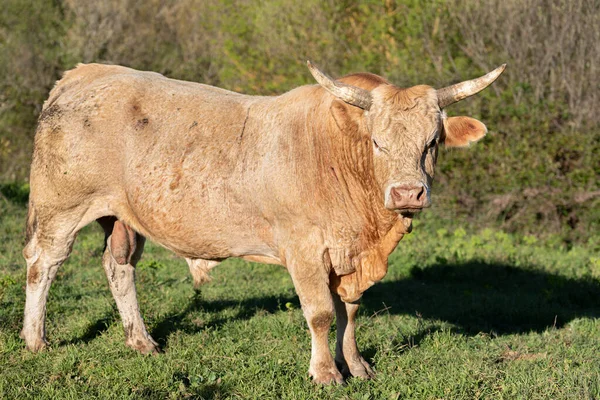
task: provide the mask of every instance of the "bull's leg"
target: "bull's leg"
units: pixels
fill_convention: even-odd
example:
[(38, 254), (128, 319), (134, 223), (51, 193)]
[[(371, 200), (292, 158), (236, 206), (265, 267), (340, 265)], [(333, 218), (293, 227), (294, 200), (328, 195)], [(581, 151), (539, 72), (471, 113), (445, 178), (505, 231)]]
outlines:
[(332, 293), (336, 311), (337, 338), (336, 345), (336, 353), (335, 360), (344, 375), (350, 375), (367, 379), (374, 377), (374, 373), (369, 365), (360, 354), (357, 345), (355, 335), (355, 320), (359, 305), (356, 303), (344, 303), (337, 294)]
[(27, 349), (36, 352), (47, 346), (45, 329), (46, 306), (49, 290), (59, 268), (70, 254), (76, 234), (76, 227), (80, 217), (75, 213), (57, 216), (37, 215), (31, 203), (27, 225), (27, 244), (22, 252), (27, 264), (27, 281), (23, 328), (20, 335), (25, 341)]
[(334, 315), (334, 307), (331, 294), (328, 286), (329, 282), (328, 273), (322, 264), (294, 263), (288, 266), (297, 293), (300, 299), (301, 305), (311, 333), (311, 356), (309, 372), (315, 382), (324, 384), (337, 383), (344, 383), (343, 378), (336, 366), (330, 351), (328, 343), (328, 335)]
[(203, 284), (209, 282), (211, 279), (209, 275), (210, 270), (220, 263), (217, 261), (198, 259), (194, 259), (186, 258), (186, 262), (188, 263), (189, 269), (194, 281), (194, 288), (197, 289)]
[(103, 264), (108, 280), (110, 288), (116, 303), (123, 323), (126, 339), (126, 345), (144, 354), (158, 352), (158, 345), (147, 332), (141, 316), (137, 299), (135, 284), (135, 266), (142, 254), (145, 241), (144, 237), (138, 234), (129, 227), (115, 218), (99, 220), (105, 230), (106, 236), (106, 247), (103, 257)]

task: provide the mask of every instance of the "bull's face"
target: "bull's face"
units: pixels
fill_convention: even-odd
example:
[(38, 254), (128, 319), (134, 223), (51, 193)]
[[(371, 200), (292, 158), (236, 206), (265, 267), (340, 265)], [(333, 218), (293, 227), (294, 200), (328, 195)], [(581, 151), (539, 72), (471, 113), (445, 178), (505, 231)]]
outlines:
[(403, 214), (417, 212), (431, 204), (430, 193), (438, 151), (438, 146), (463, 147), (482, 138), (486, 133), (486, 126), (477, 120), (469, 117), (447, 117), (441, 108), (481, 91), (494, 81), (504, 71), (504, 65), (480, 78), (438, 90), (422, 85), (406, 89), (402, 89), (383, 81), (370, 91), (333, 80), (309, 63), (309, 68), (319, 83), (326, 89), (345, 102), (362, 109), (364, 125), (372, 140), (375, 177), (384, 196), (383, 200), (386, 208)]
[(390, 85), (382, 85), (372, 91), (373, 101), (369, 111), (365, 111), (366, 126), (372, 138), (374, 156), (375, 176), (384, 194), (384, 203), (386, 208), (400, 212), (415, 212), (430, 205), (430, 191), (437, 154), (438, 143), (442, 132), (442, 115), (438, 106), (434, 89), (423, 86), (407, 89), (398, 89)]

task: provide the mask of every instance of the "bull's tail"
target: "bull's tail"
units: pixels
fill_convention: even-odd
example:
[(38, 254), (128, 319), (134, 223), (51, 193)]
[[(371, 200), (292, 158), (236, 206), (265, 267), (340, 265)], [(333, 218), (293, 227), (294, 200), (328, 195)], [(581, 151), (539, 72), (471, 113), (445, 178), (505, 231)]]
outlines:
[(28, 205), (28, 213), (26, 223), (26, 233), (25, 242), (27, 246), (37, 230), (37, 224), (38, 226), (36, 211), (32, 200), (30, 198)]

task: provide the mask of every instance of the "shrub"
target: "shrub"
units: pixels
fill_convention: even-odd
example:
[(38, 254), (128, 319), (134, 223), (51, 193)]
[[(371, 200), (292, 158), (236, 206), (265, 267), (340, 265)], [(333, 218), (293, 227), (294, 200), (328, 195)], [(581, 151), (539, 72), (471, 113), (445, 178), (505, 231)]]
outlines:
[(159, 72), (174, 78), (198, 81), (252, 94), (275, 94), (312, 81), (304, 60), (312, 59), (334, 76), (364, 70), (384, 75), (401, 87), (424, 83), (438, 87), (477, 76), (506, 61), (510, 67), (492, 88), (447, 110), (450, 115), (464, 114), (479, 118), (489, 126), (490, 136), (470, 150), (443, 151), (436, 176), (436, 215), (442, 219), (469, 218), (470, 222), (539, 234), (559, 234), (568, 240), (583, 240), (600, 225), (598, 208), (600, 165), (596, 160), (600, 150), (600, 120), (597, 77), (600, 63), (600, 3), (590, 0), (426, 1), (323, 1), (193, 0), (169, 1), (101, 0), (89, 3), (74, 0), (5, 0), (0, 13), (0, 83), (0, 181), (22, 181), (26, 179), (36, 119), (49, 90), (62, 72), (80, 62), (108, 62)]

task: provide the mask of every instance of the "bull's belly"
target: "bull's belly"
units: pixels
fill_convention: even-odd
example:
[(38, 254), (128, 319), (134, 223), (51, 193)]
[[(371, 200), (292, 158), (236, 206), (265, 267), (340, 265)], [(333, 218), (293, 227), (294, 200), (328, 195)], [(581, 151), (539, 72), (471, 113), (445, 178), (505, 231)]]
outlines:
[(232, 257), (263, 259), (263, 262), (280, 263), (278, 253), (270, 224), (248, 207), (232, 202), (225, 203), (212, 199), (193, 196), (195, 191), (191, 191), (183, 196), (173, 196), (166, 192), (161, 195), (149, 194), (143, 198), (129, 195), (127, 201), (116, 214), (119, 218), (149, 239), (184, 257), (212, 260), (220, 260)]
[(269, 244), (260, 239), (256, 233), (242, 226), (217, 226), (210, 224), (195, 224), (191, 225), (183, 223), (172, 224), (168, 223), (155, 224), (142, 218), (136, 228), (146, 237), (183, 257), (211, 260), (221, 260), (232, 257), (238, 257), (250, 259), (257, 259), (262, 258), (276, 260), (271, 262), (279, 263), (279, 256), (277, 251)]

